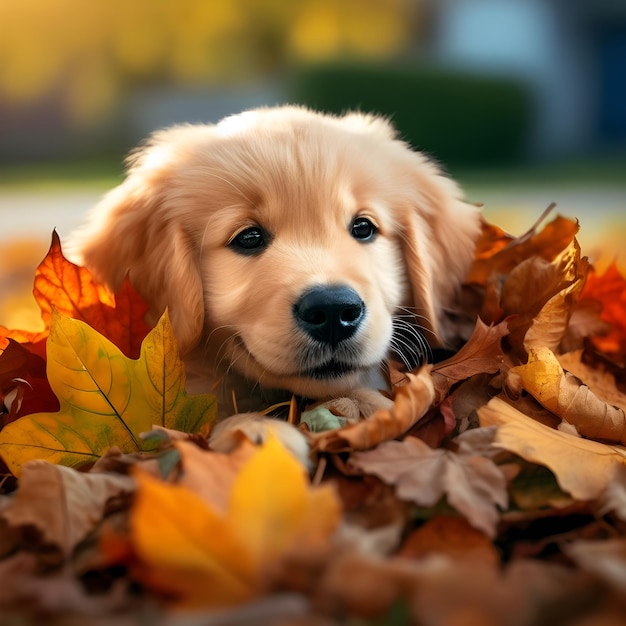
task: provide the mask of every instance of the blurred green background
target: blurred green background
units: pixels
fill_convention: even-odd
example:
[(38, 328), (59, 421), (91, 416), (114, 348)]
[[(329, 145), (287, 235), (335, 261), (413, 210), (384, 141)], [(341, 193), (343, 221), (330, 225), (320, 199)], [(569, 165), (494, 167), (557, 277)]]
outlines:
[(152, 130), (177, 122), (212, 122), (250, 107), (295, 102), (335, 113), (355, 108), (388, 115), (406, 141), (439, 161), (463, 186), (470, 201), (483, 203), (486, 217), (517, 234), (529, 227), (552, 200), (561, 212), (580, 219), (582, 248), (598, 266), (616, 259), (624, 266), (623, 243), (626, 225), (626, 3), (603, 0), (190, 0), (0, 0), (0, 322), (25, 322), (30, 302), (23, 291), (38, 257), (45, 252), (52, 227), (65, 238), (104, 191), (121, 180), (123, 156)]

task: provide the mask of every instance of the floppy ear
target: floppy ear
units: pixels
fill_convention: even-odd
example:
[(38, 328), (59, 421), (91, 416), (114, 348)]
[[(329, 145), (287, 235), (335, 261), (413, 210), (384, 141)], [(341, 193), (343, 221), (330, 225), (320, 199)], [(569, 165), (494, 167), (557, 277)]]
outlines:
[(77, 260), (90, 269), (96, 278), (113, 290), (117, 290), (127, 275), (133, 285), (150, 305), (150, 321), (155, 322), (167, 306), (175, 335), (182, 353), (189, 351), (200, 338), (204, 321), (203, 289), (198, 264), (198, 252), (192, 242), (192, 238), (182, 229), (181, 220), (172, 214), (176, 207), (167, 208), (166, 190), (169, 174), (163, 160), (150, 158), (151, 148), (148, 148), (131, 169), (126, 180), (107, 195), (95, 208), (86, 226), (76, 233), (74, 241), (70, 245)]
[(412, 304), (430, 323), (422, 322), (433, 335), (430, 339), (431, 343), (445, 343), (447, 338), (444, 321), (446, 308), (452, 305), (456, 294), (470, 267), (473, 257), (475, 244), (480, 232), (480, 213), (478, 207), (465, 203), (461, 198), (461, 193), (456, 183), (444, 176), (434, 164), (418, 153), (412, 153), (412, 157), (418, 160), (413, 170), (414, 182), (414, 195), (400, 217), (402, 247), (413, 300)]
[(431, 335), (428, 340), (435, 345), (447, 340), (444, 321), (446, 308), (453, 303), (454, 297), (471, 264), (475, 244), (480, 232), (480, 213), (477, 207), (463, 202), (461, 192), (456, 183), (443, 175), (437, 166), (422, 154), (414, 151), (398, 137), (393, 125), (384, 117), (352, 111), (341, 118), (342, 125), (353, 132), (368, 135), (378, 140), (381, 151), (386, 151), (398, 169), (399, 181), (410, 181), (407, 195), (400, 202), (401, 206), (397, 214), (400, 230), (401, 244), (411, 291), (411, 305), (424, 318), (419, 321)]

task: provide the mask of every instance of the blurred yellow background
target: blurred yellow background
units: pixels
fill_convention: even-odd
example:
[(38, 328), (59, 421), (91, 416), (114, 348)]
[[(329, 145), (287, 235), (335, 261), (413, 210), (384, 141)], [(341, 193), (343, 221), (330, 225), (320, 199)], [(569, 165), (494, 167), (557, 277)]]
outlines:
[(65, 238), (99, 196), (121, 179), (123, 155), (154, 129), (177, 122), (215, 122), (222, 116), (255, 106), (298, 102), (333, 112), (357, 108), (389, 115), (407, 141), (437, 159), (464, 187), (470, 201), (483, 203), (486, 217), (517, 235), (529, 227), (551, 201), (557, 202), (559, 212), (580, 219), (583, 250), (600, 267), (615, 259), (625, 268), (626, 202), (626, 3), (548, 0), (245, 0), (0, 0), (0, 323), (18, 327), (31, 326), (37, 317), (29, 293), (34, 267), (46, 251), (52, 227)]

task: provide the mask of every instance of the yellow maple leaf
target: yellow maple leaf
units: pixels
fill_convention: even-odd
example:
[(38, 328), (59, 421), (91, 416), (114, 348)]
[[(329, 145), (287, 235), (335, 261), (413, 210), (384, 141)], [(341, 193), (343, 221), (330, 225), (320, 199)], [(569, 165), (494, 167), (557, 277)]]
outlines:
[(29, 460), (42, 459), (55, 463), (72, 466), (95, 460), (112, 446), (118, 446), (124, 453), (143, 449), (139, 435), (157, 425), (193, 433), (216, 416), (216, 399), (211, 395), (187, 396), (185, 389), (185, 374), (167, 312), (143, 341), (139, 360), (129, 359), (112, 343), (83, 322), (53, 313), (47, 345), (47, 377), (60, 403), (60, 410), (55, 413), (37, 413), (25, 416), (6, 426), (0, 433), (0, 455), (14, 475), (19, 475), (21, 466)]
[(339, 500), (331, 486), (310, 488), (303, 468), (273, 435), (244, 464), (233, 482), (226, 511), (185, 486), (167, 484), (139, 471), (136, 475), (139, 485), (131, 517), (131, 542), (139, 564), (135, 575), (146, 585), (176, 599), (185, 606), (228, 606), (260, 596), (267, 587), (269, 574), (280, 560), (301, 550), (314, 551), (327, 547), (340, 518)]

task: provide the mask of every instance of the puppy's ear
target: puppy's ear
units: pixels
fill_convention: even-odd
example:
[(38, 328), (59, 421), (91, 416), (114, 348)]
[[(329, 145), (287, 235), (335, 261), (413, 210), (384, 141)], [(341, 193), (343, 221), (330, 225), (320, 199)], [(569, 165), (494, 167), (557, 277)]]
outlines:
[(413, 300), (412, 305), (431, 323), (421, 322), (432, 332), (431, 343), (446, 342), (445, 312), (453, 303), (456, 294), (471, 265), (475, 244), (480, 232), (480, 212), (478, 208), (463, 201), (460, 190), (454, 182), (443, 175), (436, 166), (419, 153), (411, 153), (414, 164), (413, 170), (414, 190), (409, 205), (400, 215), (401, 243)]
[(174, 207), (168, 207), (166, 190), (170, 174), (167, 159), (156, 158), (157, 147), (148, 148), (136, 158), (125, 181), (107, 195), (95, 208), (86, 226), (76, 233), (69, 246), (76, 260), (89, 268), (96, 278), (113, 290), (117, 290), (127, 275), (133, 285), (150, 305), (150, 321), (155, 322), (167, 306), (175, 335), (182, 353), (192, 348), (201, 336), (204, 320), (203, 288), (198, 265), (198, 252), (177, 218)]

